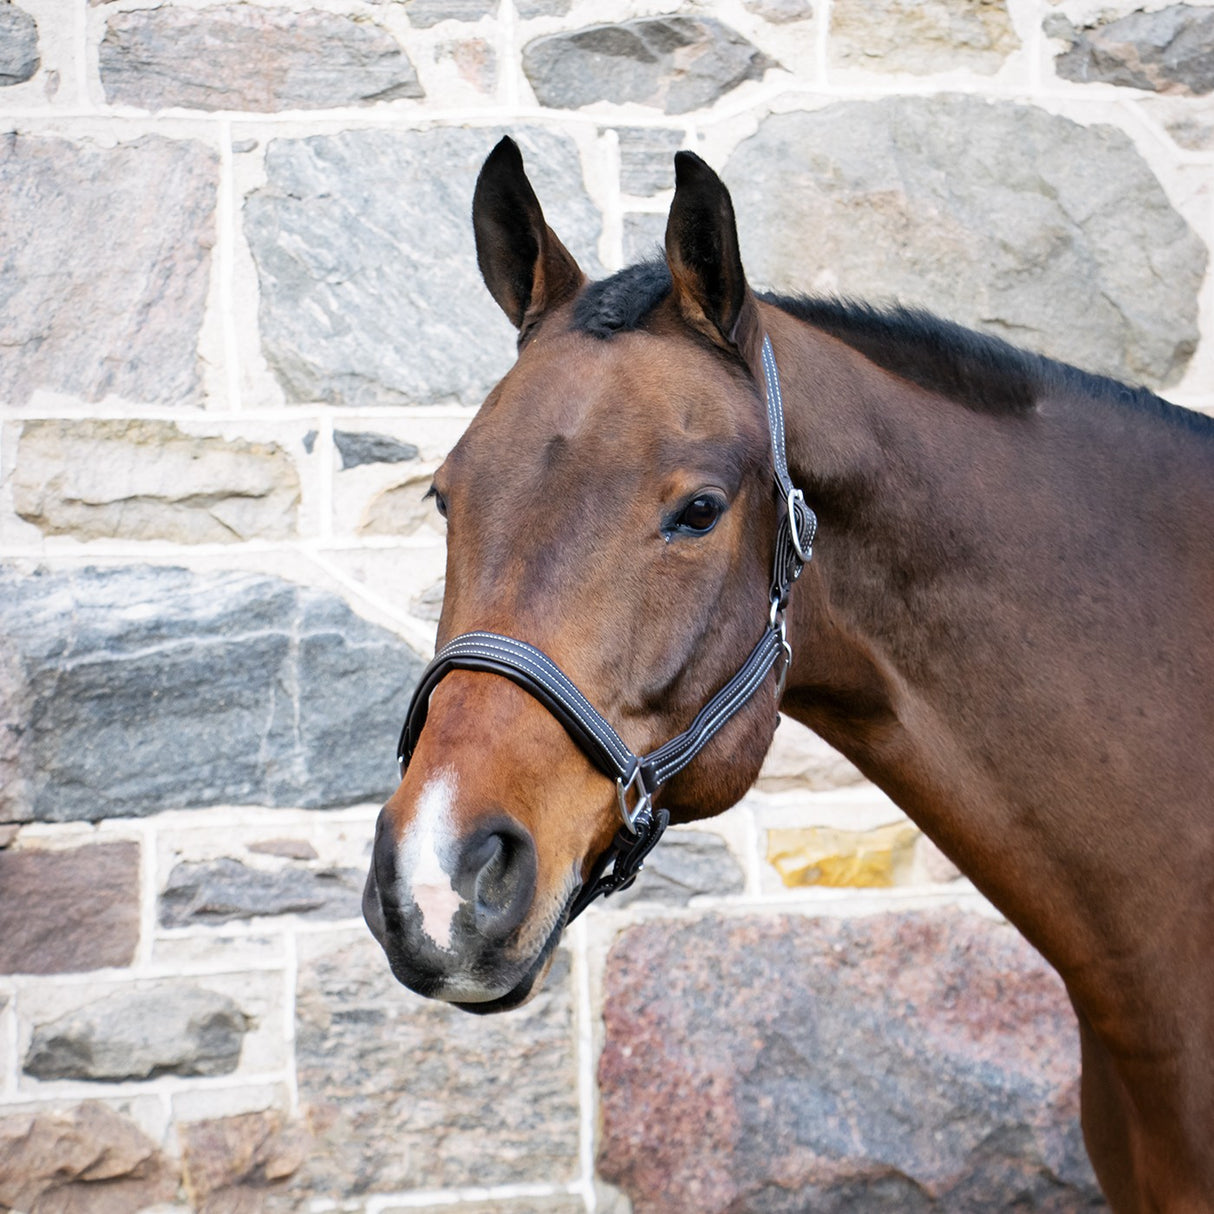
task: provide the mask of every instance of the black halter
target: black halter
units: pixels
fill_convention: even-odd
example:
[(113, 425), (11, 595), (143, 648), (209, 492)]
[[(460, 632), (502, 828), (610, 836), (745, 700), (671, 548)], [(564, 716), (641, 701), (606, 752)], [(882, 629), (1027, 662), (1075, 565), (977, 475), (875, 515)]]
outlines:
[(769, 338), (763, 337), (762, 356), (774, 475), (782, 509), (776, 539), (768, 625), (738, 672), (701, 709), (688, 729), (649, 754), (638, 757), (557, 665), (536, 647), (503, 635), (478, 630), (460, 635), (443, 646), (423, 672), (414, 692), (397, 749), (402, 777), (424, 726), (431, 692), (445, 675), (456, 669), (490, 672), (509, 678), (541, 702), (555, 716), (596, 767), (615, 782), (622, 826), (572, 901), (567, 922), (573, 921), (598, 895), (608, 895), (631, 884), (667, 826), (669, 811), (652, 803), (660, 787), (683, 770), (762, 685), (775, 663), (783, 657), (777, 696), (781, 693), (792, 654), (786, 635), (784, 616), (790, 590), (811, 555), (817, 520), (789, 476), (785, 446), (784, 415), (777, 370)]

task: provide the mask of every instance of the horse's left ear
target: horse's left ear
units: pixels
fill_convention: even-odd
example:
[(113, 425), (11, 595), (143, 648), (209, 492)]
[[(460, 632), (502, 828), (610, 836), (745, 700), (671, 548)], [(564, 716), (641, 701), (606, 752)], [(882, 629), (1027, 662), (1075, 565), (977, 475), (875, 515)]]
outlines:
[(719, 344), (735, 347), (752, 367), (757, 356), (756, 342), (761, 341), (757, 305), (746, 281), (741, 260), (731, 195), (715, 172), (694, 153), (682, 151), (675, 155), (676, 187), (666, 229), (666, 254), (672, 278), (674, 296), (687, 322)]
[(478, 177), (473, 202), (473, 217), (478, 263), (487, 288), (516, 328), (522, 329), (542, 313), (575, 295), (586, 279), (578, 265), (546, 223), (537, 198), (525, 174), (521, 153), (513, 140), (504, 136), (487, 158)]

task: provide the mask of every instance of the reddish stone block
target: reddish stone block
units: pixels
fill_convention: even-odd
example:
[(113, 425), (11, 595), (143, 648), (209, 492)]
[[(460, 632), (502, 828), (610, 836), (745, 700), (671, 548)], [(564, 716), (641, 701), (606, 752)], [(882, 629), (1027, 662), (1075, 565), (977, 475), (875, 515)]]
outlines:
[(268, 1110), (179, 1126), (186, 1193), (195, 1207), (206, 1214), (218, 1214), (246, 1209), (262, 1211), (270, 1196), (281, 1191), (284, 1182), (299, 1169), (309, 1150), (308, 1136), (301, 1126), (286, 1123), (280, 1111)]
[(707, 918), (685, 923), (651, 923), (622, 933), (610, 954), (606, 973), (605, 1042), (599, 1069), (602, 1109), (599, 1174), (628, 1193), (636, 1214), (731, 1214), (737, 1212), (841, 1214), (970, 1214), (977, 1210), (1074, 1211), (1104, 1208), (1082, 1146), (1078, 1117), (1078, 1041), (1073, 1015), (1060, 980), (1012, 928), (979, 916), (946, 910), (850, 919)]
[(139, 937), (139, 844), (132, 842), (116, 842), (64, 850), (0, 850), (0, 973), (50, 974), (128, 965), (133, 958)]
[(134, 1122), (102, 1104), (90, 1102), (64, 1112), (36, 1112), (0, 1118), (0, 1209), (43, 1211), (52, 1214), (126, 1214), (174, 1199), (178, 1188), (178, 1170)]

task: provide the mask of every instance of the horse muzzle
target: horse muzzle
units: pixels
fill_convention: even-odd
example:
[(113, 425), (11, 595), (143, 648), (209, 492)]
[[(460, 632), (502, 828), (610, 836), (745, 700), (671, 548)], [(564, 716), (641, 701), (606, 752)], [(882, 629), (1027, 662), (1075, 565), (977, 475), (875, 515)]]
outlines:
[(526, 1000), (546, 970), (564, 923), (564, 908), (545, 933), (527, 925), (536, 897), (538, 860), (535, 844), (526, 828), (503, 813), (482, 818), (476, 828), (463, 837), (449, 837), (423, 807), (422, 819), (398, 840), (386, 807), (381, 813), (363, 899), (363, 918), (386, 954), (396, 979), (416, 993), (478, 1011), (504, 1010)]

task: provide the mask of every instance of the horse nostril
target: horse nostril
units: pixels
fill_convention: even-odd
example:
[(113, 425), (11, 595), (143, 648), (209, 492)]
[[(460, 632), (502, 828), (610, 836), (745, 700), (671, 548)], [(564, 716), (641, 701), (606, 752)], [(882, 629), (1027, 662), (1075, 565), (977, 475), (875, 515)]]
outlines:
[(458, 886), (471, 887), (460, 890), (472, 902), (477, 931), (486, 938), (502, 939), (521, 924), (531, 904), (535, 890), (537, 867), (536, 849), (529, 833), (514, 822), (501, 822), (478, 831), (467, 841), (460, 860)]

